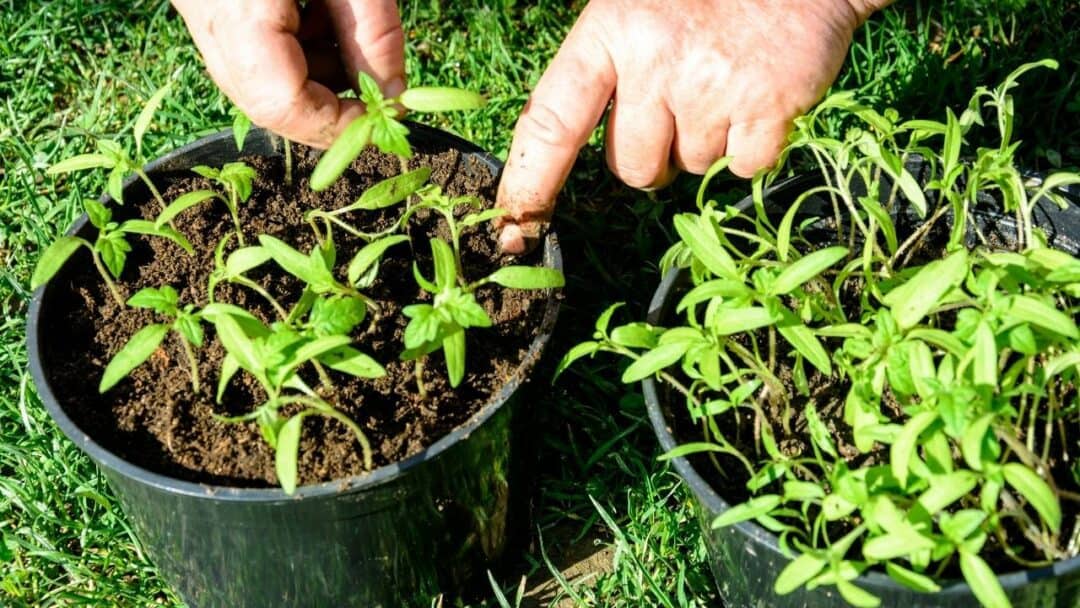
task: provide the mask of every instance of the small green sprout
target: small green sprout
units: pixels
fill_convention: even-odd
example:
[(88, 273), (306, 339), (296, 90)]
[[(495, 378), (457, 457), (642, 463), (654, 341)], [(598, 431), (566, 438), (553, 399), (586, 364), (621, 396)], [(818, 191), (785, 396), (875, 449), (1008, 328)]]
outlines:
[(464, 90), (442, 87), (418, 87), (406, 90), (397, 98), (385, 99), (374, 78), (361, 72), (359, 78), (361, 100), (366, 103), (366, 113), (352, 121), (343, 131), (319, 160), (310, 178), (310, 187), (316, 191), (325, 190), (338, 178), (370, 143), (385, 153), (393, 154), (402, 159), (402, 168), (405, 173), (404, 160), (412, 157), (412, 151), (407, 139), (408, 128), (399, 121), (400, 113), (398, 105), (419, 112), (441, 112), (476, 109), (484, 106), (484, 98), (478, 94)]
[(249, 117), (237, 107), (232, 107), (229, 113), (233, 118), (231, 128), (236, 146), (238, 152), (242, 152), (247, 135), (252, 127), (252, 123)]
[(171, 222), (179, 214), (199, 204), (216, 198), (225, 204), (231, 216), (240, 244), (244, 245), (244, 237), (239, 215), (239, 205), (248, 200), (252, 192), (252, 182), (257, 176), (256, 171), (245, 163), (239, 161), (226, 163), (219, 169), (201, 165), (193, 167), (192, 171), (203, 177), (213, 180), (221, 188), (221, 192), (213, 190), (199, 190), (186, 193), (180, 196), (165, 208), (156, 220), (156, 225), (161, 226)]
[(176, 332), (182, 345), (189, 364), (189, 371), (193, 390), (198, 393), (201, 387), (195, 348), (201, 348), (204, 341), (204, 333), (201, 325), (202, 315), (191, 303), (180, 308), (178, 295), (173, 287), (166, 285), (160, 288), (144, 288), (129, 298), (127, 304), (133, 307), (150, 309), (170, 319), (169, 323), (148, 325), (139, 330), (112, 359), (106, 368), (99, 385), (99, 392), (106, 392), (147, 359), (156, 350), (170, 330)]
[(116, 141), (104, 139), (96, 139), (97, 152), (79, 155), (56, 163), (46, 171), (46, 175), (55, 175), (90, 169), (102, 168), (111, 170), (107, 181), (107, 193), (119, 204), (123, 204), (123, 181), (130, 173), (135, 173), (147, 187), (162, 209), (166, 206), (164, 199), (143, 168), (146, 162), (143, 153), (143, 138), (155, 113), (170, 90), (170, 84), (159, 89), (151, 96), (135, 121), (133, 128), (133, 136), (136, 146), (135, 156), (129, 155), (122, 144)]
[(162, 237), (172, 241), (190, 254), (194, 252), (192, 246), (182, 234), (167, 226), (158, 226), (148, 220), (134, 219), (119, 223), (112, 221), (112, 212), (104, 204), (88, 198), (84, 203), (84, 208), (92, 225), (98, 229), (98, 236), (93, 243), (77, 236), (61, 236), (44, 251), (37, 264), (31, 280), (31, 288), (35, 289), (49, 281), (60, 269), (70, 256), (81, 247), (86, 247), (91, 253), (93, 261), (114, 299), (123, 307), (124, 300), (113, 278), (119, 279), (131, 248), (127, 240), (128, 234), (142, 234)]
[(456, 388), (464, 378), (466, 362), (466, 329), (490, 327), (493, 321), (475, 299), (475, 290), (486, 284), (493, 283), (513, 289), (542, 289), (562, 287), (565, 279), (560, 272), (548, 268), (525, 266), (506, 266), (475, 282), (467, 283), (458, 271), (459, 265), (451, 246), (441, 239), (435, 238), (431, 242), (435, 281), (426, 280), (414, 263), (414, 279), (423, 290), (434, 295), (433, 303), (419, 303), (405, 307), (402, 312), (410, 319), (404, 334), (405, 351), (401, 355), (401, 359), (414, 361), (418, 394), (426, 398), (427, 393), (423, 379), (424, 363), (427, 355), (442, 349), (451, 386)]
[[(216, 304), (209, 314), (204, 312), (214, 323), (218, 336), (228, 353), (223, 361), (218, 390), (218, 400), (230, 380), (241, 368), (256, 379), (266, 392), (266, 400), (252, 412), (244, 416), (224, 419), (231, 422), (256, 421), (265, 439), (276, 451), (275, 463), (279, 482), (286, 493), (292, 494), (296, 489), (298, 452), (303, 420), (310, 415), (322, 415), (339, 421), (352, 430), (362, 449), (365, 466), (370, 469), (373, 465), (371, 447), (364, 433), (356, 424), (303, 382), (296, 372), (305, 364), (318, 362), (339, 371), (365, 378), (376, 378), (385, 375), (385, 369), (371, 358), (350, 346), (352, 340), (347, 336), (335, 333), (319, 335), (317, 331), (301, 332), (281, 322), (267, 327), (246, 311), (230, 305)], [(312, 327), (340, 329), (348, 326), (352, 318), (335, 303), (323, 303)], [(287, 406), (300, 406), (300, 411), (285, 419), (279, 411)]]
[(360, 292), (355, 286), (342, 283), (334, 276), (334, 267), (336, 259), (336, 249), (332, 240), (325, 241), (322, 245), (315, 247), (306, 255), (293, 248), (283, 241), (268, 235), (259, 235), (260, 245), (267, 255), (284, 270), (304, 282), (306, 291), (319, 295), (334, 295), (357, 298), (374, 314), (378, 313), (378, 305), (374, 300)]

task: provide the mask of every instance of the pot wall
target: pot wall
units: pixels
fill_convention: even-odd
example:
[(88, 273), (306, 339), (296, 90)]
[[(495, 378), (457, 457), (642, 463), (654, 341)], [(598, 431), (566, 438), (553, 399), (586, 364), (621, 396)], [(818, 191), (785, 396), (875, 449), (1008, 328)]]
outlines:
[[(279, 489), (239, 489), (182, 482), (141, 469), (103, 449), (73, 423), (56, 401), (42, 366), (42, 334), (57, 330), (48, 323), (49, 297), (56, 289), (49, 284), (38, 291), (31, 302), (28, 330), (31, 373), (44, 403), (58, 425), (104, 472), (137, 534), (161, 572), (192, 608), (296, 606), (427, 606), (438, 592), (459, 592), (503, 554), (514, 530), (526, 530), (528, 434), (518, 432), (528, 417), (518, 387), (539, 358), (559, 309), (554, 297), (548, 301), (542, 326), (524, 361), (504, 388), (472, 419), (418, 455), (351, 479), (300, 488), (290, 497)], [(197, 141), (146, 166), (150, 175), (161, 180), (198, 164), (221, 164), (238, 156), (230, 131)], [(463, 151), (462, 170), (500, 170), (499, 162), (466, 141), (423, 125), (409, 124), (413, 143), (436, 148), (454, 147)], [(261, 129), (250, 131), (243, 154), (276, 155), (281, 141)], [(561, 270), (563, 266), (555, 235), (549, 235), (544, 244), (544, 264)], [(125, 188), (130, 201), (148, 197), (141, 184), (130, 179)], [(71, 232), (92, 232), (84, 215)]]
[[(780, 550), (776, 536), (752, 521), (714, 530), (710, 524), (730, 506), (694, 467), (710, 465), (680, 456), (670, 461), (691, 491), (709, 555), (709, 564), (725, 604), (732, 608), (839, 608), (848, 606), (833, 586), (808, 591), (804, 587), (782, 597), (773, 592), (773, 582), (791, 560)], [(998, 577), (1014, 608), (1080, 608), (1080, 556), (1043, 568), (1017, 572)], [(920, 593), (899, 585), (883, 573), (869, 572), (853, 582), (880, 598), (882, 608), (927, 608), (941, 606), (952, 608), (980, 608), (969, 586), (961, 580), (943, 582), (941, 592), (934, 594)], [(1064, 210), (1050, 204), (1040, 204), (1035, 216), (1055, 244), (1076, 254), (1080, 249), (1080, 191), (1070, 191), (1068, 196), (1075, 204)], [(672, 405), (653, 378), (643, 380), (643, 389), (650, 420), (663, 450), (667, 452), (679, 445), (668, 421), (675, 415), (684, 415), (681, 402)], [(662, 281), (651, 301), (647, 321), (662, 327), (677, 299), (677, 292), (689, 279), (685, 271), (672, 270)], [(818, 184), (814, 177), (796, 177), (777, 184), (765, 193), (767, 205), (783, 213), (801, 192)], [(807, 214), (818, 214), (829, 209), (828, 201), (808, 199), (801, 209)], [(753, 209), (752, 199), (747, 198), (736, 205), (744, 211)], [(988, 226), (997, 224), (996, 218), (988, 215), (979, 219)], [(919, 172), (917, 167), (908, 167), (916, 176)]]

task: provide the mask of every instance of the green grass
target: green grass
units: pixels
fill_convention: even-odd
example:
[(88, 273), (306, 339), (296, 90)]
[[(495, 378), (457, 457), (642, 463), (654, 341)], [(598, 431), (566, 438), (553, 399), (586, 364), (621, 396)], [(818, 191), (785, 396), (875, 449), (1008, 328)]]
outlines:
[[(227, 104), (204, 73), (181, 22), (164, 2), (67, 0), (60, 2), (0, 1), (0, 252), (5, 262), (0, 279), (0, 591), (0, 604), (8, 606), (99, 605), (180, 605), (139, 549), (101, 476), (54, 427), (44, 413), (27, 375), (23, 324), (28, 300), (27, 281), (40, 249), (72, 222), (79, 197), (97, 197), (104, 184), (94, 176), (55, 179), (43, 175), (49, 163), (89, 148), (84, 133), (113, 135), (131, 126), (141, 102), (164, 81), (176, 82), (146, 142), (151, 153), (163, 151), (228, 125)], [(614, 568), (581, 584), (567, 583), (562, 595), (588, 606), (701, 606), (715, 603), (715, 592), (690, 503), (676, 477), (654, 459), (658, 456), (637, 389), (618, 384), (619, 362), (601, 357), (575, 367), (553, 390), (555, 397), (542, 413), (537, 526), (543, 539), (577, 537), (613, 547)], [(1025, 163), (1036, 168), (1080, 166), (1080, 11), (1075, 2), (949, 2), (911, 1), (878, 15), (859, 33), (838, 86), (857, 89), (868, 99), (908, 114), (941, 119), (946, 105), (959, 109), (977, 84), (992, 84), (1023, 61), (1050, 56), (1061, 60), (1061, 70), (1026, 77), (1017, 102)], [(486, 92), (492, 103), (480, 113), (441, 119), (439, 123), (504, 156), (515, 116), (579, 9), (553, 0), (534, 3), (433, 0), (407, 3), (403, 12), (409, 43), (408, 67), (414, 82), (460, 85)], [(669, 218), (696, 183), (689, 177), (653, 198), (618, 186), (606, 172), (599, 149), (592, 145), (582, 154), (560, 205), (558, 223), (570, 278), (564, 312), (553, 346), (555, 356), (589, 333), (593, 318), (612, 301), (628, 301), (623, 318), (640, 318), (658, 278), (654, 263), (670, 241)], [(547, 575), (546, 559), (560, 550), (549, 541), (542, 553), (538, 542), (521, 557), (522, 571), (499, 580), (510, 605), (522, 573), (532, 580)], [(737, 198), (746, 185), (726, 178), (717, 186), (717, 197)], [(500, 606), (495, 592), (486, 605)]]

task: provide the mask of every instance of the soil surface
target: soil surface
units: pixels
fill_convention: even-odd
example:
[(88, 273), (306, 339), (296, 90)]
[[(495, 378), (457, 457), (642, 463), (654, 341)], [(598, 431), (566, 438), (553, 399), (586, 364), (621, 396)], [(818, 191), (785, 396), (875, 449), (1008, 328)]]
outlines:
[[(108, 450), (149, 470), (194, 482), (245, 487), (275, 486), (274, 454), (254, 423), (224, 423), (214, 415), (244, 415), (263, 402), (264, 391), (243, 371), (231, 380), (220, 405), (213, 398), (224, 350), (207, 322), (205, 346), (197, 352), (202, 386), (193, 392), (186, 357), (177, 336), (171, 333), (149, 360), (103, 396), (96, 390), (105, 366), (140, 327), (165, 320), (151, 311), (118, 306), (92, 267), (89, 255), (80, 250), (77, 261), (54, 279), (54, 306), (45, 312), (44, 364), (59, 401), (78, 426)], [(468, 330), (466, 378), (455, 391), (449, 387), (441, 352), (429, 355), (424, 378), (429, 397), (419, 398), (412, 362), (399, 361), (407, 319), (400, 312), (403, 306), (432, 299), (416, 285), (411, 269), (414, 258), (425, 276), (432, 277), (429, 237), (449, 234), (438, 214), (416, 214), (407, 227), (412, 242), (392, 247), (384, 258), (375, 284), (365, 291), (382, 309), (373, 327), (366, 319), (353, 333), (354, 345), (387, 367), (385, 378), (361, 380), (330, 370), (336, 391), (325, 397), (362, 427), (372, 445), (376, 467), (416, 454), (471, 417), (515, 374), (540, 326), (549, 293), (482, 287), (476, 297), (494, 322), (493, 328)], [(319, 194), (310, 190), (307, 179), (318, 156), (315, 151), (296, 145), (293, 185), (285, 184), (282, 158), (244, 158), (258, 173), (253, 195), (239, 210), (248, 244), (269, 233), (306, 252), (317, 243), (302, 215), (311, 208), (334, 209), (352, 203), (365, 188), (402, 170), (397, 159), (368, 149), (333, 187)], [(174, 286), (183, 304), (207, 303), (207, 280), (214, 264), (214, 248), (233, 228), (224, 204), (215, 202), (194, 207), (176, 218), (174, 226), (194, 244), (194, 257), (164, 239), (131, 235), (132, 249), (119, 286), (126, 297), (145, 287)], [(299, 483), (308, 484), (344, 478), (364, 472), (361, 450), (351, 431), (337, 421), (312, 415), (306, 419), (300, 448)], [(477, 195), (490, 207), (496, 179), (483, 166), (453, 150), (418, 150), (409, 167), (432, 166), (432, 181), (451, 195)], [(468, 230), (461, 240), (466, 278), (475, 280), (510, 262), (498, 253), (495, 239), (486, 224)], [(302, 285), (271, 261), (247, 274), (288, 307), (298, 298)], [(246, 307), (268, 323), (277, 319), (272, 307), (251, 289), (223, 282), (216, 290), (216, 299)], [(362, 230), (372, 231), (391, 225), (403, 211), (397, 206), (382, 210), (353, 212), (343, 218)], [(168, 202), (185, 192), (212, 186), (205, 178), (186, 173), (156, 177)], [(337, 229), (334, 234), (340, 273), (364, 241)], [(131, 200), (115, 211), (118, 219), (139, 215), (152, 220), (158, 204)], [(539, 251), (513, 264), (539, 264)], [(310, 373), (303, 377), (314, 387), (319, 379)], [(238, 247), (233, 237), (226, 251)]]

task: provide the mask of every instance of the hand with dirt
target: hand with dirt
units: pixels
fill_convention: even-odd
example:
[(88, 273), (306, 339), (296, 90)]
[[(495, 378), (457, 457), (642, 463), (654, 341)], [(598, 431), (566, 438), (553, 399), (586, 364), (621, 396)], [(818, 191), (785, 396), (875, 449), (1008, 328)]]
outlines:
[(403, 35), (395, 0), (309, 0), (301, 10), (295, 0), (171, 0), (184, 19), (214, 81), (253, 122), (295, 141), (325, 149), (351, 120), (364, 112), (360, 100), (339, 99), (335, 92), (356, 86), (356, 76), (361, 70), (373, 76), (388, 96), (395, 96), (405, 89)]
[(681, 170), (702, 174), (718, 157), (732, 156), (731, 171), (745, 177), (774, 164), (795, 119), (818, 101), (838, 74), (855, 29), (875, 10), (889, 3), (885, 0), (592, 0), (586, 7), (533, 92), (518, 121), (498, 193), (498, 204), (510, 212), (500, 220), (500, 246), (508, 253), (521, 253), (534, 245), (553, 210), (554, 202), (578, 154), (613, 99), (606, 130), (606, 159), (611, 170), (629, 186), (648, 189), (664, 186)]

